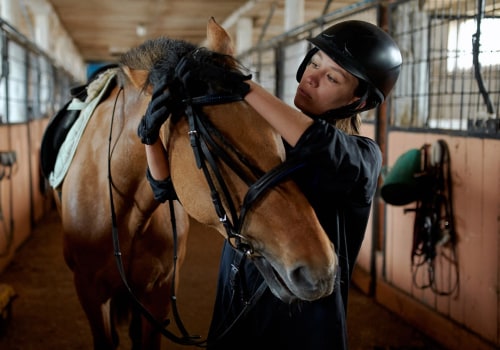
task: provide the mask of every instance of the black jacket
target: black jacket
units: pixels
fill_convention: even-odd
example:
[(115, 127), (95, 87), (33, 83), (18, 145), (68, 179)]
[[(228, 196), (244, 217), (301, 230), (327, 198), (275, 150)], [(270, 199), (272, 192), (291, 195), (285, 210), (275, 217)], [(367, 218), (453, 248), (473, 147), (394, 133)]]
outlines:
[[(299, 157), (308, 163), (294, 174), (293, 178), (311, 203), (320, 222), (335, 246), (339, 261), (340, 272), (332, 295), (313, 302), (299, 302), (291, 305), (285, 304), (267, 290), (249, 312), (231, 327), (230, 331), (221, 338), (209, 343), (209, 349), (251, 349), (270, 348), (284, 350), (298, 349), (302, 350), (347, 349), (347, 338), (346, 319), (349, 284), (353, 268), (362, 243), (381, 167), (381, 153), (377, 144), (369, 138), (347, 135), (324, 121), (318, 119), (302, 136), (295, 147), (287, 147), (287, 158)], [(234, 264), (242, 256), (226, 243), (222, 254), (216, 300), (209, 338), (215, 337), (229, 327), (245, 305), (238, 294), (243, 290), (252, 295), (263, 280), (252, 261), (244, 261), (240, 271), (241, 280), (234, 282)]]

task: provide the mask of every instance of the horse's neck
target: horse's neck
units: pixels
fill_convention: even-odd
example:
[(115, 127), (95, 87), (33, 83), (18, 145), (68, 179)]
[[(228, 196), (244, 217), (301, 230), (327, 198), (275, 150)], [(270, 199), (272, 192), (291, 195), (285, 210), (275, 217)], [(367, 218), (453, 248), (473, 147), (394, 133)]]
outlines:
[(217, 128), (230, 138), (230, 142), (234, 145), (244, 154), (251, 158), (254, 163), (259, 165), (260, 168), (266, 171), (272, 168), (285, 159), (285, 152), (282, 139), (275, 131), (258, 113), (245, 102), (239, 102), (237, 103), (227, 104), (213, 107), (211, 120)]
[[(238, 168), (236, 172), (246, 183), (254, 181), (264, 173), (275, 167), (284, 160), (284, 149), (282, 140), (266, 121), (259, 115), (245, 102), (238, 102), (205, 107), (204, 111), (206, 117), (201, 117), (201, 124), (204, 124), (207, 130), (201, 130), (201, 138), (208, 140), (208, 147), (216, 154), (220, 152), (224, 154), (221, 159), (227, 158), (222, 165), (227, 165), (233, 169)], [(212, 147), (210, 143), (217, 143), (218, 147)], [(228, 163), (228, 158), (233, 159)]]

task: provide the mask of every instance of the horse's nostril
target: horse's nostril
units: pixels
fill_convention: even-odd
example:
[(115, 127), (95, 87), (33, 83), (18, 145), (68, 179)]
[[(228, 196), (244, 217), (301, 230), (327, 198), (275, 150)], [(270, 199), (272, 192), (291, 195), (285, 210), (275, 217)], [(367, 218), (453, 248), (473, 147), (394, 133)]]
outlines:
[(335, 266), (328, 268), (318, 270), (318, 271), (312, 270), (306, 266), (302, 265), (298, 265), (288, 273), (288, 277), (291, 283), (299, 288), (304, 292), (307, 292), (318, 295), (327, 295), (333, 292), (334, 282), (337, 268)]
[(312, 276), (309, 269), (307, 267), (303, 266), (296, 266), (289, 274), (289, 278), (295, 285), (300, 286), (305, 289), (312, 289), (316, 288), (316, 284), (317, 282)]

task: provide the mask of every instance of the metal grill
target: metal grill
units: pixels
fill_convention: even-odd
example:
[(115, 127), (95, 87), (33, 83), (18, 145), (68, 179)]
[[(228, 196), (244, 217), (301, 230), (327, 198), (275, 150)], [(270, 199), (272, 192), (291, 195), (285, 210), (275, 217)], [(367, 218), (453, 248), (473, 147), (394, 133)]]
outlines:
[[(403, 57), (403, 65), (400, 77), (388, 101), (388, 119), (392, 128), (439, 131), (486, 137), (500, 137), (500, 122), (498, 110), (500, 106), (500, 44), (493, 38), (500, 27), (500, 9), (499, 0), (436, 0), (430, 1), (410, 0), (393, 2), (388, 8), (388, 31), (400, 47)], [(242, 54), (241, 59), (251, 67), (257, 79), (269, 90), (290, 104), (291, 98), (286, 92), (295, 89), (289, 85), (295, 83), (293, 78), (298, 65), (294, 63), (295, 70), (290, 71), (292, 64), (286, 65), (287, 60), (305, 56), (306, 49), (293, 49), (293, 45), (319, 33), (324, 28), (336, 22), (349, 19), (359, 19), (377, 23), (379, 13), (384, 10), (378, 1), (362, 1), (354, 5), (332, 12)], [(364, 120), (373, 120), (376, 114), (372, 111), (363, 114)]]
[(55, 65), (48, 55), (40, 50), (25, 37), (4, 21), (0, 20), (0, 52), (2, 59), (0, 71), (0, 124), (9, 124), (24, 123), (30, 120), (49, 117), (69, 98), (69, 86), (75, 83), (70, 74)]
[(500, 46), (494, 38), (494, 30), (500, 29), (500, 6), (496, 0), (461, 1), (430, 1), (423, 4), (419, 0), (396, 3), (390, 10), (391, 26), (391, 34), (402, 50), (404, 64), (400, 78), (392, 95), (390, 114), (391, 125), (396, 127), (453, 130), (463, 133), (499, 137), (499, 121), (498, 110), (500, 102)]

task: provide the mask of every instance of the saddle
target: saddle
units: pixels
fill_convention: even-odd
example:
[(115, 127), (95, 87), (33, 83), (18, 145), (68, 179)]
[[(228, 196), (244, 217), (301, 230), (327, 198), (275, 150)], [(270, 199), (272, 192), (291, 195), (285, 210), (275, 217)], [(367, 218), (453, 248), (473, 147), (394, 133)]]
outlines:
[[(77, 99), (81, 101), (85, 101), (88, 95), (87, 90), (88, 86), (103, 72), (109, 69), (118, 67), (118, 64), (110, 64), (97, 69), (88, 80), (86, 84), (74, 87), (70, 89), (71, 98), (51, 119), (45, 130), (42, 138), (40, 154), (41, 170), (45, 178), (49, 178), (50, 173), (53, 171), (59, 151), (69, 131), (80, 115), (81, 110), (68, 109), (73, 99)], [(108, 87), (108, 93), (113, 88), (116, 82)]]

